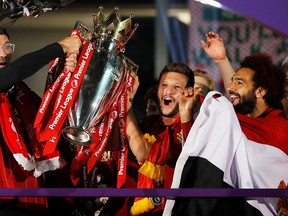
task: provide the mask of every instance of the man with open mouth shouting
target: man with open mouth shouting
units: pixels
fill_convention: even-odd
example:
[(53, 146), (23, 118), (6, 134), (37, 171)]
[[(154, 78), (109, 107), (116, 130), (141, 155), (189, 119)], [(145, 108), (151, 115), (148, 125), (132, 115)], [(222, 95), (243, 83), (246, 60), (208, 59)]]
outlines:
[[(192, 125), (193, 121), (193, 116), (192, 107), (201, 91), (200, 89), (194, 91), (194, 75), (192, 70), (186, 65), (182, 63), (169, 63), (161, 70), (157, 93), (158, 99), (158, 103), (160, 114), (147, 116), (138, 124), (133, 116), (132, 109), (128, 109), (133, 105), (130, 99), (128, 105), (127, 136), (130, 147), (140, 166), (138, 173), (138, 188), (170, 188), (176, 161), (182, 149), (182, 144)], [(131, 210), (131, 215), (162, 215), (166, 199), (161, 197), (136, 197)], [(129, 97), (133, 98), (137, 90), (139, 83), (136, 74), (134, 87)]]

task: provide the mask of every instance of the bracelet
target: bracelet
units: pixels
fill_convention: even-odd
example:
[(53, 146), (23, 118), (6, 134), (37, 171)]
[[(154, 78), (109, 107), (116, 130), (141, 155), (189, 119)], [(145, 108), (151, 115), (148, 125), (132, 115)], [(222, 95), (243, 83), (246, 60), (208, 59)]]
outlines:
[(228, 60), (227, 56), (225, 59), (218, 60), (214, 60), (214, 62), (219, 63), (220, 62), (224, 62), (222, 61)]

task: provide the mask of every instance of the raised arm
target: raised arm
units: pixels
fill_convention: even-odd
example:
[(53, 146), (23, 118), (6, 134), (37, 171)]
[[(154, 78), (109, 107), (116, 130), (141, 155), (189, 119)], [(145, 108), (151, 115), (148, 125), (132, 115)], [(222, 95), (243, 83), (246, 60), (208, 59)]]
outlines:
[(199, 100), (200, 94), (201, 96), (202, 89), (195, 89), (191, 87), (181, 90), (181, 92), (182, 94), (179, 101), (179, 112), (181, 123), (182, 130), (183, 132), (183, 137), (185, 141), (187, 137), (191, 127), (194, 122), (193, 110), (195, 106)]
[(76, 35), (72, 35), (74, 36), (67, 37), (60, 41), (59, 42), (48, 45), (41, 49), (24, 55), (5, 67), (0, 69), (0, 92), (12, 86), (16, 83), (31, 76), (52, 60), (65, 54), (65, 53), (69, 53), (78, 54), (81, 43), (80, 39)]
[(235, 73), (235, 72), (229, 60), (226, 55), (226, 52), (224, 43), (222, 39), (217, 33), (213, 32), (209, 32), (206, 34), (206, 38), (207, 42), (201, 39), (201, 43), (203, 48), (208, 56), (214, 60), (217, 64), (221, 73), (224, 84), (226, 90), (231, 81), (231, 79)]
[(133, 99), (136, 93), (139, 86), (139, 82), (138, 77), (135, 73), (130, 74), (133, 76), (135, 81), (134, 82), (133, 88), (128, 93), (128, 99), (127, 103), (128, 103), (127, 107), (128, 111), (127, 118), (127, 125), (126, 132), (129, 145), (132, 152), (136, 158), (138, 162), (143, 163), (146, 159), (148, 155), (151, 148), (151, 144), (145, 139), (144, 140), (144, 135), (142, 132), (134, 115), (132, 105)]

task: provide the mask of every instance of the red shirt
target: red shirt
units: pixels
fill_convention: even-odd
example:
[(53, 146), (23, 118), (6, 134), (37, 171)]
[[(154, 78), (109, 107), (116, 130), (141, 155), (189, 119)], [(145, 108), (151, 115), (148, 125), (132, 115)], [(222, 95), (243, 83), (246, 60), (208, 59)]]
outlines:
[[(141, 122), (140, 127), (143, 133), (143, 134), (148, 133), (151, 137), (153, 134), (156, 139), (154, 143), (146, 160), (154, 164), (165, 166), (165, 180), (160, 187), (169, 188), (171, 187), (176, 162), (182, 150), (182, 138), (186, 139), (191, 127), (193, 122), (189, 122), (181, 124), (180, 118), (176, 119), (171, 125), (163, 125), (162, 119), (160, 115), (152, 115), (147, 117)], [(142, 187), (153, 188), (153, 181), (150, 179), (140, 174), (138, 181), (138, 188), (140, 183)], [(161, 215), (165, 205), (165, 202), (164, 202), (148, 213), (145, 213), (145, 215)], [(139, 182), (141, 180), (144, 182)], [(144, 184), (146, 180), (146, 185)]]
[(276, 147), (280, 149), (288, 155), (288, 147), (287, 143), (288, 139), (288, 120), (284, 116), (282, 111), (277, 109), (269, 108), (262, 114), (256, 118), (252, 118), (241, 114), (237, 114), (240, 124), (242, 130), (248, 139), (256, 142), (271, 145)]

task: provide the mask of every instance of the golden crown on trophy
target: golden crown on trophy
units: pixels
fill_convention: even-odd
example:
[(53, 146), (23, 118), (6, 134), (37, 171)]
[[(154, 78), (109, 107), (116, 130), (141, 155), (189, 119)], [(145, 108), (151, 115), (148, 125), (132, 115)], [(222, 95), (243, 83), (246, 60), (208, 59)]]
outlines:
[(124, 46), (127, 42), (132, 36), (138, 27), (138, 23), (137, 25), (136, 23), (132, 29), (132, 23), (133, 15), (131, 15), (126, 19), (122, 21), (118, 12), (119, 9), (116, 7), (112, 13), (106, 17), (105, 16), (103, 12), (103, 7), (101, 6), (100, 5), (98, 15), (93, 14), (94, 28), (94, 33), (98, 34), (105, 33), (110, 33), (113, 38), (115, 39)]

